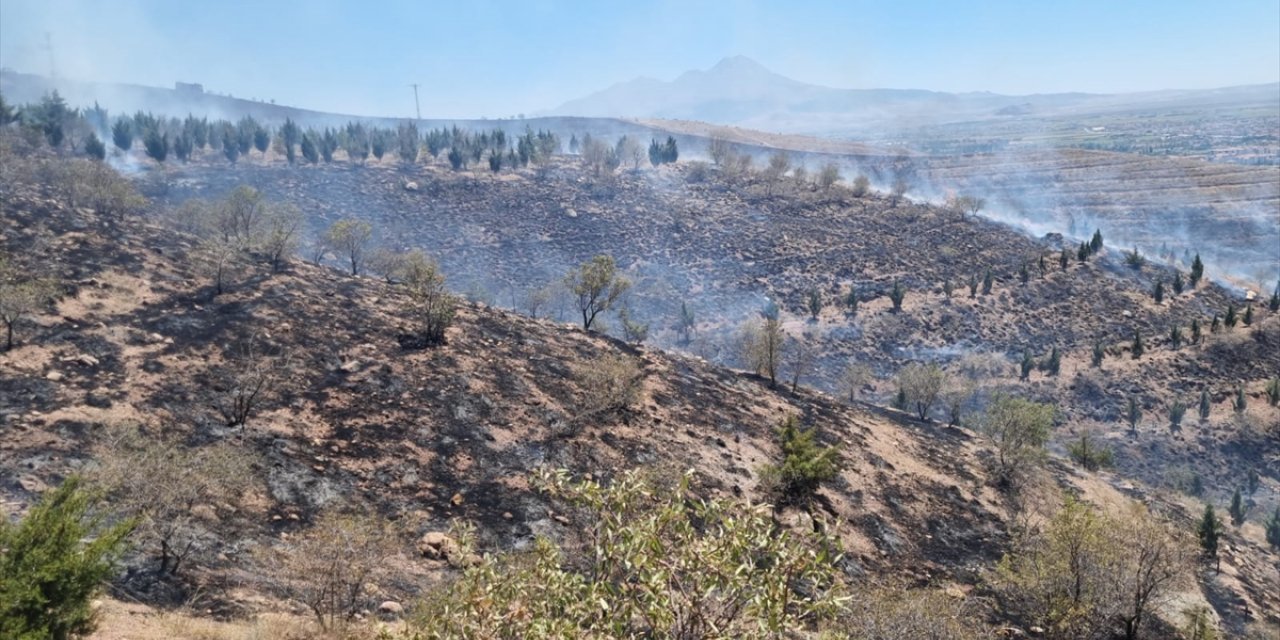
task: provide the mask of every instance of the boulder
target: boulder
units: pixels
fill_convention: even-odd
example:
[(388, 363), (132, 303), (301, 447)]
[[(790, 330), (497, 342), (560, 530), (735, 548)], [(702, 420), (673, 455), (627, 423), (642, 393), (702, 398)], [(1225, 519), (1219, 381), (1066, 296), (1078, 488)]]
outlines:
[(460, 550), (458, 543), (452, 538), (443, 532), (428, 532), (422, 536), (417, 545), (418, 550), (422, 556), (431, 559), (448, 561), (450, 557), (458, 554)]
[(404, 612), (404, 608), (400, 603), (393, 601), (383, 601), (378, 607), (378, 613), (383, 616), (388, 617), (400, 617)]

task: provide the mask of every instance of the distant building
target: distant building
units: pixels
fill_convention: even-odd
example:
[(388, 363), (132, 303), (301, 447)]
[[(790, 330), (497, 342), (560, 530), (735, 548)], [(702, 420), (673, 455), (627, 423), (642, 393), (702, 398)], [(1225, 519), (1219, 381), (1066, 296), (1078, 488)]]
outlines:
[(194, 95), (202, 95), (204, 92), (203, 86), (198, 83), (193, 83), (175, 82), (175, 91), (181, 94)]

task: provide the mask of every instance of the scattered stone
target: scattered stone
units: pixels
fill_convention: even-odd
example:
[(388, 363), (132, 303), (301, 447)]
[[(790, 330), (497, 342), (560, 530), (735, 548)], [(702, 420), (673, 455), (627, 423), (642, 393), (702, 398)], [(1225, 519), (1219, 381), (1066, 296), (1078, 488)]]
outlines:
[(387, 617), (398, 617), (402, 615), (404, 611), (403, 607), (400, 603), (393, 601), (383, 601), (378, 607), (378, 613)]
[(428, 532), (422, 536), (417, 545), (417, 549), (423, 557), (438, 560), (448, 560), (450, 556), (456, 556), (461, 549), (455, 540), (443, 532)]
[(45, 376), (46, 379), (53, 382), (59, 382), (64, 379), (64, 375), (57, 371), (49, 371)]

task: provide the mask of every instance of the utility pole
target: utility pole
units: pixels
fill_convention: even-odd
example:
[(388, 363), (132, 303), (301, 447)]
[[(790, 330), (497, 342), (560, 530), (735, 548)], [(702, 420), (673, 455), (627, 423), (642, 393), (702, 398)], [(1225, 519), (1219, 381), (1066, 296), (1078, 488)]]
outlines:
[(409, 86), (412, 86), (414, 90), (415, 102), (415, 111), (417, 120), (421, 120), (420, 108), (419, 104), (418, 91), (419, 83), (413, 83)]
[(50, 69), (50, 78), (57, 78), (56, 67), (54, 61), (54, 52), (51, 35), (48, 31), (45, 34), (45, 43), (44, 47), (48, 53)]

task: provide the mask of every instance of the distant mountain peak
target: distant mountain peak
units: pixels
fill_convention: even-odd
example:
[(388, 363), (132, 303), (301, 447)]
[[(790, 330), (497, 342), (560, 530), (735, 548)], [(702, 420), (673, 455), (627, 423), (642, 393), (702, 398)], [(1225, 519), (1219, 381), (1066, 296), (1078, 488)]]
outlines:
[(741, 73), (746, 72), (772, 75), (774, 73), (753, 59), (743, 55), (734, 55), (723, 58), (708, 71), (714, 73)]

